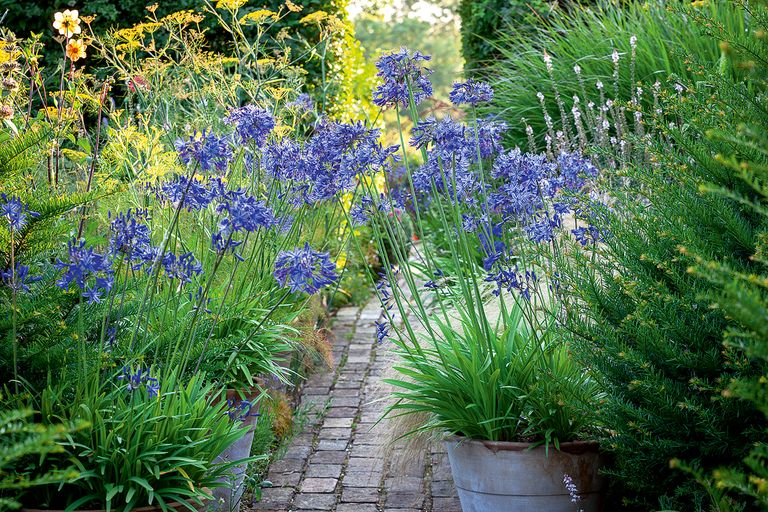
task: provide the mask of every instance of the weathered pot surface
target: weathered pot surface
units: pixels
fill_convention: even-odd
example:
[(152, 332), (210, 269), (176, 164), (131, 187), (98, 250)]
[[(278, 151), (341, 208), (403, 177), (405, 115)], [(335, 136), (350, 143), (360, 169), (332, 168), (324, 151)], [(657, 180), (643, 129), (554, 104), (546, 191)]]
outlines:
[[(464, 512), (573, 512), (580, 509), (586, 512), (601, 512), (606, 480), (598, 474), (602, 459), (596, 442), (580, 441), (561, 443), (559, 451), (550, 446), (548, 450), (541, 446), (534, 448), (528, 443), (473, 440), (451, 435), (445, 439), (455, 484)], [(581, 499), (575, 503), (563, 481), (565, 474), (571, 478)]]
[[(227, 389), (225, 395), (228, 402), (237, 406), (243, 400), (249, 401), (253, 406), (250, 410), (250, 415), (234, 421), (242, 421), (243, 425), (251, 426), (247, 434), (239, 439), (220, 455), (216, 458), (218, 462), (224, 463), (244, 459), (250, 457), (255, 427), (257, 421), (260, 402), (253, 403), (262, 392), (260, 388), (252, 388), (241, 392), (234, 389)], [(235, 512), (239, 511), (244, 488), (247, 464), (243, 463), (232, 468), (229, 477), (219, 480), (227, 484), (223, 487), (214, 488), (213, 495), (216, 500), (215, 509), (221, 512)]]

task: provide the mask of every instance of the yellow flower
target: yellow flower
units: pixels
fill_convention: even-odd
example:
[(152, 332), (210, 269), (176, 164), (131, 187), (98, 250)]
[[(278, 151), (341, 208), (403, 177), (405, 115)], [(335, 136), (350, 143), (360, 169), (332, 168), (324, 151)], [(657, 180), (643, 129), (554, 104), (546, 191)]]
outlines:
[(79, 14), (77, 10), (67, 10), (55, 13), (53, 27), (61, 34), (68, 38), (73, 35), (81, 33)]
[(302, 6), (294, 4), (291, 0), (286, 0), (285, 4), (288, 10), (292, 12), (300, 12), (303, 8)]
[(374, 184), (376, 189), (379, 194), (386, 194), (386, 177), (383, 171), (379, 171), (374, 177)]
[(66, 54), (69, 59), (73, 62), (86, 57), (86, 46), (85, 42), (81, 39), (73, 39), (68, 42), (66, 49)]
[(354, 195), (350, 192), (345, 192), (341, 197), (341, 202), (345, 212), (349, 212), (351, 208)]
[(342, 270), (340, 269), (346, 268), (345, 267), (347, 263), (347, 254), (344, 252), (340, 252), (340, 253), (337, 258), (336, 262), (336, 266), (337, 270)]
[(303, 18), (298, 21), (302, 24), (319, 23), (328, 18), (328, 14), (324, 11), (320, 10), (321, 11), (316, 11), (303, 17)]
[(216, 4), (216, 8), (223, 9), (227, 9), (234, 10), (238, 9), (246, 4), (248, 0), (218, 0)]
[(272, 19), (276, 18), (276, 13), (270, 10), (266, 9), (260, 9), (244, 15), (239, 22), (244, 25), (251, 24), (259, 24)]

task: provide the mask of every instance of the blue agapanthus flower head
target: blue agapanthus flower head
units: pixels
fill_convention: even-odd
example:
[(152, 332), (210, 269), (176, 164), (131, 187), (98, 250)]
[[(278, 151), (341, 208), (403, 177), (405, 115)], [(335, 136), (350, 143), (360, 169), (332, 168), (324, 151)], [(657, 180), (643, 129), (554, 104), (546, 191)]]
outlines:
[(456, 121), (450, 117), (447, 116), (439, 120), (431, 117), (417, 123), (413, 130), (410, 144), (417, 148), (429, 147), (436, 155), (445, 160), (449, 160), (454, 156), (464, 153), (468, 146), (468, 141), (466, 135), (467, 130), (465, 125)]
[(449, 95), (450, 101), (456, 105), (466, 104), (475, 105), (481, 103), (487, 103), (492, 101), (493, 97), (493, 89), (488, 83), (477, 81), (471, 78), (464, 82), (458, 82), (453, 84), (453, 88)]
[(195, 178), (180, 175), (176, 175), (171, 179), (162, 183), (159, 187), (154, 189), (158, 199), (170, 203), (173, 207), (177, 207), (181, 204), (182, 208), (191, 211), (206, 209), (212, 202), (226, 199), (228, 193), (224, 181), (217, 177), (211, 178), (205, 183)]
[(229, 193), (228, 200), (221, 202), (217, 208), (217, 214), (227, 213), (229, 222), (228, 226), (231, 231), (236, 232), (242, 231), (251, 232), (258, 230), (260, 228), (269, 228), (273, 226), (277, 223), (273, 210), (263, 201), (259, 201), (253, 195), (247, 195), (243, 190)]
[(476, 161), (479, 152), (480, 158), (489, 158), (495, 155), (499, 154), (503, 151), (502, 138), (507, 128), (506, 122), (490, 117), (477, 119), (477, 126), (470, 126), (468, 136), (470, 148), (468, 156)]
[(34, 276), (30, 275), (30, 267), (27, 265), (16, 264), (15, 272), (10, 268), (6, 270), (0, 271), (0, 278), (5, 285), (17, 292), (25, 292), (29, 293), (31, 290), (29, 285), (42, 279), (42, 276)]
[(124, 367), (122, 375), (117, 376), (118, 380), (124, 381), (126, 384), (125, 388), (130, 393), (135, 391), (144, 387), (150, 399), (155, 398), (159, 395), (160, 389), (160, 384), (157, 378), (152, 377), (149, 369), (138, 368), (135, 373), (128, 367)]
[(192, 282), (192, 277), (199, 275), (203, 272), (203, 267), (191, 252), (184, 253), (178, 256), (172, 252), (167, 252), (163, 255), (162, 264), (166, 277), (172, 281), (177, 281), (183, 284), (187, 284)]
[(151, 246), (150, 229), (143, 221), (148, 220), (148, 211), (144, 210), (130, 210), (119, 213), (114, 217), (110, 224), (110, 229), (112, 233), (110, 240), (110, 253), (114, 255), (120, 255), (126, 258), (130, 261), (144, 261), (151, 253)]
[(278, 254), (275, 264), (274, 276), (280, 285), (289, 288), (291, 292), (304, 292), (313, 294), (322, 288), (337, 281), (336, 264), (332, 262), (328, 253), (322, 253), (314, 251), (307, 242), (303, 248), (298, 248), (292, 251), (283, 251)]
[(10, 230), (17, 232), (24, 228), (28, 221), (28, 217), (38, 217), (39, 213), (30, 210), (26, 204), (22, 203), (18, 197), (13, 196), (9, 197), (4, 193), (0, 195), (0, 217), (5, 218), (8, 223)]
[(583, 157), (580, 152), (575, 152), (571, 153), (563, 152), (557, 156), (557, 163), (562, 181), (562, 185), (571, 191), (579, 191), (586, 185), (589, 179), (597, 177), (599, 172), (596, 166), (587, 158)]
[(253, 142), (260, 147), (264, 145), (268, 136), (275, 127), (275, 120), (273, 115), (267, 110), (251, 104), (232, 110), (224, 120), (225, 123), (234, 126), (236, 135), (240, 142), (244, 143)]
[(73, 284), (82, 291), (82, 296), (88, 299), (89, 303), (99, 303), (104, 295), (110, 292), (114, 282), (112, 262), (108, 255), (97, 253), (93, 247), (86, 247), (84, 241), (71, 240), (68, 244), (68, 261), (57, 260), (55, 265), (62, 273), (61, 277), (56, 281), (57, 286), (68, 291)]
[(218, 136), (209, 131), (204, 130), (201, 132), (195, 132), (186, 139), (179, 138), (175, 143), (175, 147), (179, 154), (180, 159), (185, 165), (196, 164), (202, 172), (208, 172), (215, 170), (221, 172), (225, 170), (233, 155), (230, 141), (226, 138), (222, 136)]
[(297, 181), (303, 180), (305, 177), (302, 172), (304, 168), (300, 163), (303, 157), (302, 150), (298, 143), (292, 139), (288, 138), (284, 138), (278, 141), (271, 141), (265, 147), (262, 154), (262, 164), (265, 170), (274, 178), (280, 181), (284, 181), (288, 180)]
[(401, 50), (384, 55), (376, 62), (377, 75), (384, 82), (376, 88), (373, 94), (373, 101), (375, 105), (383, 107), (392, 106), (407, 106), (409, 102), (409, 96), (413, 95), (413, 101), (417, 105), (432, 95), (433, 90), (429, 77), (431, 70), (424, 67), (423, 63), (430, 60), (430, 56), (424, 55), (417, 51), (411, 52), (405, 48), (399, 49)]

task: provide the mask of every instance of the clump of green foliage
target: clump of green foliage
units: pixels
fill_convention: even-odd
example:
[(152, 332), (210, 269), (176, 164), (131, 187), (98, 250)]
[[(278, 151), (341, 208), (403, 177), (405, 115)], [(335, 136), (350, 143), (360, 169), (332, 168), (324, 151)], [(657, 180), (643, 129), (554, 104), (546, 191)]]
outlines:
[[(605, 242), (578, 254), (566, 273), (571, 295), (569, 329), (578, 334), (581, 357), (601, 375), (607, 398), (598, 411), (609, 434), (603, 442), (613, 461), (607, 472), (614, 480), (617, 504), (629, 510), (724, 510), (725, 503), (737, 510), (757, 510), (756, 500), (718, 496), (718, 486), (746, 490), (756, 496), (765, 491), (760, 479), (764, 472), (766, 434), (763, 402), (736, 400), (733, 396), (764, 400), (764, 376), (768, 366), (760, 351), (765, 327), (764, 263), (765, 229), (763, 177), (768, 163), (764, 135), (768, 120), (765, 74), (756, 63), (765, 57), (766, 8), (741, 2), (734, 5), (749, 22), (745, 30), (735, 30), (708, 16), (699, 16), (697, 29), (726, 52), (737, 49), (748, 57), (727, 66), (708, 52), (691, 54), (689, 64), (695, 72), (702, 71), (696, 81), (686, 81), (662, 95), (660, 128), (665, 134), (657, 140), (656, 165), (627, 165), (611, 190), (610, 208), (596, 206), (591, 218), (604, 234)], [(724, 465), (738, 470), (716, 472), (717, 485), (699, 486), (694, 474), (707, 475)], [(756, 479), (744, 474), (742, 462), (745, 458)], [(686, 473), (675, 468), (679, 465), (695, 469)]]
[[(536, 137), (541, 138), (547, 133), (548, 124), (542, 111), (542, 101), (536, 96), (540, 93), (557, 130), (562, 129), (563, 117), (569, 124), (573, 122), (574, 95), (579, 98), (582, 111), (591, 101), (600, 107), (607, 96), (619, 105), (637, 99), (648, 113), (655, 108), (652, 87), (656, 81), (665, 82), (671, 77), (684, 82), (698, 78), (698, 69), (690, 66), (687, 56), (694, 55), (707, 62), (716, 62), (721, 57), (717, 39), (704, 37), (704, 26), (696, 21), (697, 17), (706, 16), (714, 24), (732, 32), (746, 29), (744, 13), (731, 2), (713, 1), (703, 6), (687, 7), (674, 3), (654, 2), (646, 3), (634, 2), (618, 5), (613, 2), (603, 2), (588, 7), (574, 6), (568, 10), (557, 10), (539, 25), (535, 34), (518, 31), (502, 31), (496, 43), (499, 59), (482, 72), (494, 87), (496, 101), (482, 111), (497, 115), (509, 125), (508, 138), (522, 146), (526, 142), (525, 123), (531, 126)], [(546, 64), (545, 51), (551, 60), (551, 65)]]
[(80, 427), (61, 425), (45, 425), (30, 423), (30, 419), (33, 415), (31, 410), (0, 410), (0, 494), (7, 497), (0, 497), (0, 511), (20, 508), (20, 504), (13, 498), (14, 493), (40, 486), (65, 483), (76, 479), (80, 474), (73, 468), (52, 469), (46, 474), (35, 474), (31, 476), (19, 471), (19, 463), (31, 462), (34, 458), (64, 451), (59, 443), (64, 437), (87, 425), (82, 423)]

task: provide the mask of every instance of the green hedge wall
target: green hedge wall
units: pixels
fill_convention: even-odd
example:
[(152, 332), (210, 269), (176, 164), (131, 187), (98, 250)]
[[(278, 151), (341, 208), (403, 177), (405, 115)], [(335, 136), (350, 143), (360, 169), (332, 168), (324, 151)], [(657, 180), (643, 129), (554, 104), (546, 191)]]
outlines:
[(465, 71), (471, 74), (493, 63), (500, 55), (494, 45), (498, 39), (513, 32), (517, 32), (534, 37), (538, 27), (547, 21), (551, 14), (557, 9), (568, 11), (573, 6), (594, 4), (596, 0), (561, 0), (557, 1), (537, 0), (460, 0), (459, 13), (461, 20), (462, 51), (465, 61)]

